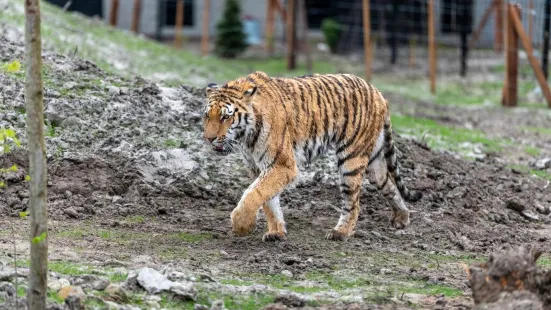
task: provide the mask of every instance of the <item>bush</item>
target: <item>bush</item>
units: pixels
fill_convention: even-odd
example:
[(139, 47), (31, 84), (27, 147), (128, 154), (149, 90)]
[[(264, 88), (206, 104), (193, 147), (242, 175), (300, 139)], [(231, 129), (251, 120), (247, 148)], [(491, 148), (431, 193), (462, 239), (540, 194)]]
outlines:
[(345, 28), (333, 19), (327, 18), (322, 21), (321, 29), (322, 29), (326, 42), (330, 49), (331, 53), (336, 53), (337, 47), (341, 33), (341, 32)]
[(241, 19), (241, 10), (239, 0), (226, 0), (223, 16), (216, 27), (217, 31), (215, 43), (215, 53), (221, 57), (228, 58), (235, 58), (247, 48), (246, 37)]

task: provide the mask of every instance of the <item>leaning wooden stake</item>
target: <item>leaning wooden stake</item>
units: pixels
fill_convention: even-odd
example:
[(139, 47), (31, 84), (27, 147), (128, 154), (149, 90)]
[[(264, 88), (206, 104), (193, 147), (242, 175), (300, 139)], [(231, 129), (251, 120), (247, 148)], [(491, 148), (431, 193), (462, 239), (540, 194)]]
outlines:
[(551, 92), (545, 78), (539, 63), (533, 54), (533, 48), (531, 43), (523, 28), (520, 16), (518, 7), (514, 10), (509, 11), (510, 18), (512, 21), (515, 30), (522, 43), (528, 57), (530, 63), (546, 99), (549, 107), (551, 108)]
[(182, 35), (184, 19), (184, 0), (177, 0), (176, 10), (175, 31), (175, 39), (174, 44), (176, 48), (181, 48), (182, 46)]
[(132, 18), (131, 31), (138, 33), (139, 29), (140, 16), (141, 12), (141, 0), (134, 0), (133, 7), (133, 14)]
[(111, 27), (112, 26), (116, 26), (117, 24), (118, 15), (119, 1), (117, 0), (111, 0), (110, 16), (109, 18)]
[(371, 52), (371, 39), (370, 41), (371, 33), (370, 10), (370, 0), (362, 0), (362, 5), (363, 27), (364, 51), (365, 72), (366, 76), (366, 80), (369, 82), (371, 79), (371, 58), (370, 60)]
[(533, 17), (534, 9), (533, 0), (530, 0), (529, 3), (529, 11), (528, 15), (529, 21), (528, 31), (528, 35), (530, 42), (533, 42)]
[(44, 137), (43, 88), (41, 73), (42, 67), (41, 28), (40, 0), (25, 0), (25, 54), (26, 70), (25, 93), (29, 163), (29, 195), (29, 205), (31, 221), (30, 226), (30, 239), (31, 245), (29, 283), (27, 294), (27, 304), (29, 310), (46, 309), (47, 277), (48, 266), (47, 207), (46, 201), (47, 195), (46, 184), (47, 180), (46, 151)]
[(429, 65), (430, 87), (431, 94), (435, 94), (436, 90), (436, 49), (435, 40), (434, 17), (434, 11), (433, 0), (428, 0), (428, 18), (429, 54)]
[(488, 21), (490, 17), (492, 12), (495, 12), (495, 6), (496, 0), (494, 0), (486, 9), (483, 14), (483, 16), (481, 20), (472, 35), (471, 39), (469, 43), (469, 49), (472, 49), (474, 46)]
[(208, 54), (209, 46), (209, 31), (210, 9), (210, 0), (204, 0), (203, 22), (203, 25), (201, 47), (202, 55), (205, 56)]
[(512, 18), (512, 11), (519, 10), (519, 8), (513, 4), (508, 4), (507, 7), (506, 44), (506, 73), (504, 87), (504, 93), (502, 101), (502, 104), (507, 107), (513, 107), (517, 105), (518, 94), (517, 90), (518, 70), (518, 38)]

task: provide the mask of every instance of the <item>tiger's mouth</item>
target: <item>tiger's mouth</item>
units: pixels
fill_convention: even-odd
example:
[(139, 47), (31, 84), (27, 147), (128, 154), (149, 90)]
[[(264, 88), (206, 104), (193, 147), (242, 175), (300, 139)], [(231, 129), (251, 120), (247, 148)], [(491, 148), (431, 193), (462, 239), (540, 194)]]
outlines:
[(227, 155), (231, 152), (230, 148), (224, 147), (224, 145), (219, 145), (217, 146), (213, 146), (213, 149), (217, 154), (225, 156), (226, 155)]

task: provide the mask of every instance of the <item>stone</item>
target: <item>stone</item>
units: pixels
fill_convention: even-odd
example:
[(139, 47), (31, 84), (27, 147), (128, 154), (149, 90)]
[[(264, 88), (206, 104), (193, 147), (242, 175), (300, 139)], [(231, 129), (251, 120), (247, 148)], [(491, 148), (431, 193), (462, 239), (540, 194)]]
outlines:
[(74, 279), (73, 284), (81, 287), (84, 289), (91, 289), (100, 291), (105, 290), (108, 286), (110, 282), (106, 279), (91, 275), (85, 275)]
[(174, 295), (175, 298), (184, 301), (195, 301), (196, 299), (197, 291), (194, 287), (193, 283), (175, 283), (170, 289), (170, 290)]
[(48, 289), (49, 289), (56, 292), (59, 292), (62, 288), (67, 287), (71, 285), (69, 281), (67, 279), (63, 278), (56, 279), (54, 278), (49, 278), (48, 285), (47, 283)]
[(108, 87), (108, 93), (111, 95), (119, 95), (121, 91), (120, 88), (119, 88), (115, 86), (112, 85)]
[(174, 283), (175, 282), (170, 281), (166, 276), (155, 270), (149, 267), (145, 267), (138, 272), (137, 281), (140, 286), (145, 289), (148, 293), (153, 294), (159, 293), (166, 290), (170, 290)]
[(535, 164), (534, 163), (535, 168), (542, 170), (546, 170), (545, 169), (551, 168), (551, 157), (547, 158), (545, 158), (537, 160)]
[(292, 308), (300, 308), (305, 306), (306, 305), (306, 301), (302, 298), (295, 294), (281, 294), (277, 296), (276, 296), (274, 300), (274, 303), (279, 303)]
[(78, 218), (79, 216), (78, 212), (72, 207), (70, 207), (66, 209), (65, 208), (64, 213), (67, 215), (73, 218)]
[(291, 271), (287, 270), (282, 270), (281, 273), (283, 276), (291, 278), (293, 277), (293, 273)]
[(105, 289), (104, 291), (108, 298), (113, 301), (122, 302), (127, 302), (128, 300), (128, 295), (125, 289), (119, 285), (115, 284), (109, 284)]
[(86, 299), (86, 296), (82, 289), (83, 288), (81, 288), (77, 286), (68, 286), (61, 288), (61, 289), (58, 293), (58, 297), (63, 300), (66, 300), (68, 297), (73, 296), (79, 298), (83, 303)]
[(506, 206), (507, 208), (515, 211), (520, 213), (521, 212), (525, 209), (525, 204), (517, 198), (513, 198), (515, 197), (508, 199), (506, 202)]

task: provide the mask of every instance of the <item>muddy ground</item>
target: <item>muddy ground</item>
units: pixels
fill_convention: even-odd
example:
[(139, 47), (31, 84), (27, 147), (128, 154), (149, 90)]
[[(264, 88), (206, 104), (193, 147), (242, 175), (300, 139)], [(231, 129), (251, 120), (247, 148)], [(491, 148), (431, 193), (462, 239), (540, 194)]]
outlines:
[[(193, 308), (195, 303), (209, 305), (221, 299), (229, 309), (257, 309), (281, 299), (280, 294), (294, 293), (298, 301), (284, 302), (288, 305), (352, 309), (351, 303), (362, 309), (404, 308), (470, 309), (474, 306), (465, 270), (459, 262), (471, 263), (509, 246), (535, 244), (544, 249), (551, 249), (551, 191), (547, 180), (512, 171), (502, 159), (490, 156), (473, 162), (431, 150), (421, 143), (397, 136), (404, 176), (409, 188), (424, 191), (424, 198), (410, 205), (412, 210), (411, 225), (399, 232), (389, 226), (390, 208), (367, 182), (361, 196), (362, 209), (355, 236), (344, 243), (324, 240), (325, 233), (337, 223), (340, 204), (335, 165), (332, 157), (324, 158), (303, 172), (295, 185), (284, 192), (281, 201), (287, 223), (288, 239), (277, 243), (263, 243), (261, 238), (266, 229), (265, 217), (260, 211), (256, 232), (241, 238), (231, 235), (229, 215), (249, 182), (237, 155), (219, 157), (203, 146), (200, 138), (202, 90), (188, 86), (166, 88), (139, 78), (129, 80), (103, 71), (88, 61), (47, 53), (45, 57), (45, 113), (47, 120), (49, 241), (51, 262), (72, 267), (57, 269), (52, 277), (77, 276), (90, 271), (108, 278), (113, 267), (124, 276), (111, 282), (123, 282), (126, 274), (143, 267), (174, 270), (185, 274), (185, 280), (195, 283), (200, 295), (195, 301), (168, 302), (163, 298), (153, 302), (167, 308)], [(18, 170), (2, 176), (8, 185), (0, 197), (0, 268), (13, 268), (13, 240), (23, 269), (28, 258), (28, 219), (18, 216), (27, 209), (28, 193), (25, 178), (27, 166), (22, 74), (0, 72), (0, 127), (15, 128), (24, 146), (0, 157), (0, 167), (18, 166)], [(7, 62), (22, 56), (22, 45), (3, 39), (0, 45), (0, 62)], [(430, 115), (451, 114), (443, 123), (453, 123), (458, 111), (444, 111), (427, 103), (415, 103), (436, 112)], [(475, 124), (488, 124), (492, 119), (477, 111), (459, 121), (463, 127), (466, 118), (481, 120)], [(146, 309), (155, 307), (143, 302), (148, 297), (139, 294), (126, 303)], [(394, 100), (398, 111), (407, 111), (408, 100)], [(505, 124), (512, 119), (524, 119), (524, 114), (510, 114), (511, 119), (495, 117)]]

